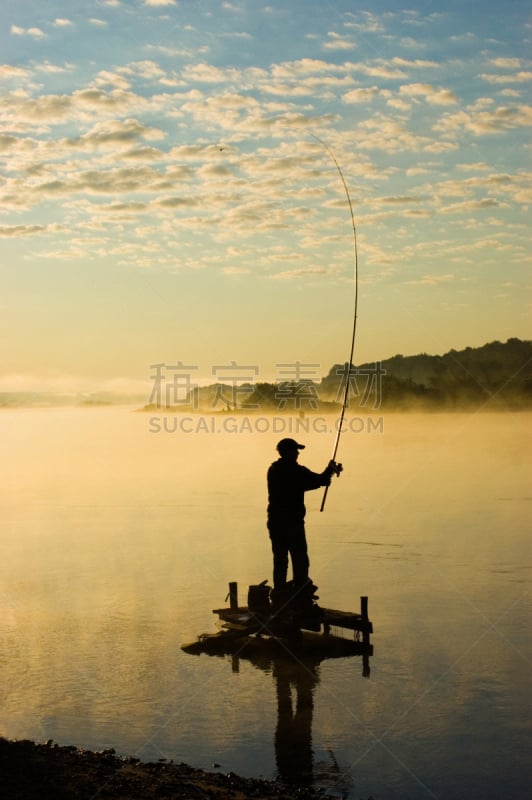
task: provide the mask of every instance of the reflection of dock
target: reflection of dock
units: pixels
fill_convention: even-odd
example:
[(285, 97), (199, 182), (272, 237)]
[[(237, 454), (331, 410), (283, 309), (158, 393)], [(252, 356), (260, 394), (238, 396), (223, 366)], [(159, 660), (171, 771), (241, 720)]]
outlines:
[(314, 599), (303, 601), (293, 592), (280, 604), (270, 601), (270, 588), (262, 584), (258, 587), (250, 587), (247, 606), (238, 605), (238, 586), (231, 582), (229, 593), (230, 606), (214, 610), (222, 626), (218, 633), (201, 635), (197, 641), (182, 647), (185, 652), (198, 655), (203, 653), (213, 656), (231, 656), (232, 673), (239, 673), (241, 660), (248, 662), (273, 678), (277, 707), (277, 722), (274, 739), (278, 779), (295, 787), (311, 786), (339, 798), (346, 798), (350, 792), (350, 770), (341, 770), (331, 752), (330, 761), (315, 760), (312, 742), (312, 723), (315, 693), (320, 681), (319, 672), (321, 662), (328, 659), (362, 655), (362, 676), (369, 677), (369, 660), (374, 651), (370, 641), (372, 624), (368, 617), (367, 597), (361, 597), (360, 614), (321, 608)]
[[(195, 642), (182, 646), (186, 652), (198, 654), (202, 652), (214, 655), (269, 652), (272, 656), (286, 651), (314, 656), (319, 659), (344, 657), (356, 655), (364, 656), (364, 674), (369, 676), (369, 656), (373, 655), (373, 647), (369, 640), (373, 627), (368, 615), (368, 597), (360, 597), (360, 612), (347, 612), (323, 608), (315, 602), (298, 603), (297, 593), (287, 598), (286, 602), (274, 608), (268, 599), (269, 586), (250, 587), (247, 606), (238, 605), (238, 584), (229, 583), (229, 607), (214, 609), (213, 613), (218, 615), (222, 630), (215, 634), (204, 634)], [(264, 591), (255, 593), (252, 601), (252, 589)]]

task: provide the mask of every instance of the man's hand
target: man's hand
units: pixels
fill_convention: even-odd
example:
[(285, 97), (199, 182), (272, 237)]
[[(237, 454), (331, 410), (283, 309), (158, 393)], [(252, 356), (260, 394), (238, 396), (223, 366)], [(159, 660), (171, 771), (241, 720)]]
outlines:
[(343, 471), (343, 467), (341, 463), (338, 463), (333, 460), (331, 460), (328, 465), (327, 469), (331, 475), (335, 474), (333, 475), (339, 476), (342, 471)]

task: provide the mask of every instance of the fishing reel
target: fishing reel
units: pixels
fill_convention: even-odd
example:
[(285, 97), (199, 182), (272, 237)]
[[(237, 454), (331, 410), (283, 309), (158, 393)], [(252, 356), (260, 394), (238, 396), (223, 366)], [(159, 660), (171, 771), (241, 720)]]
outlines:
[(338, 477), (341, 473), (343, 470), (343, 465), (332, 460), (329, 463), (328, 468), (331, 473), (331, 475), (335, 475)]

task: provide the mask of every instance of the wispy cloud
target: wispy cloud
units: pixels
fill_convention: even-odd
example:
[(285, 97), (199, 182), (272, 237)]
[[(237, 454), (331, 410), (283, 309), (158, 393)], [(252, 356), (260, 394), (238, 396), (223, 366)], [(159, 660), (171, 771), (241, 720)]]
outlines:
[(300, 278), (306, 278), (318, 275), (323, 275), (327, 274), (327, 270), (324, 268), (318, 268), (307, 267), (303, 268), (297, 268), (292, 270), (288, 270), (273, 274), (270, 277), (275, 280), (292, 280)]
[(17, 36), (27, 36), (32, 37), (37, 39), (44, 38), (46, 35), (43, 30), (37, 27), (24, 28), (13, 24), (11, 27), (11, 34)]
[(323, 48), (326, 50), (343, 51), (356, 49), (356, 44), (351, 39), (335, 32), (328, 32), (328, 37), (323, 43)]
[(458, 102), (455, 93), (448, 89), (434, 88), (431, 84), (415, 83), (400, 85), (399, 92), (401, 95), (405, 95), (409, 97), (422, 97), (426, 102), (437, 105), (454, 105)]

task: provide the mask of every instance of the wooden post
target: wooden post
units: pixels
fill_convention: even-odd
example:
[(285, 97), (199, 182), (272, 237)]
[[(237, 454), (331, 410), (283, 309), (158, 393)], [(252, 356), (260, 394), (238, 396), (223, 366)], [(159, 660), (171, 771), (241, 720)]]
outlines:
[(361, 616), (364, 623), (362, 640), (364, 645), (369, 645), (370, 641), (370, 629), (368, 611), (368, 596), (360, 596), (361, 610)]
[(368, 678), (369, 678), (371, 673), (369, 661), (369, 656), (368, 652), (364, 652), (362, 656), (363, 663), (362, 676)]
[(371, 625), (369, 621), (368, 610), (368, 596), (360, 596), (361, 610), (361, 616), (364, 624), (363, 627), (362, 638), (363, 646), (367, 648), (363, 654), (363, 668), (362, 673), (363, 677), (369, 677), (370, 675), (369, 657), (370, 639), (370, 635)]
[(230, 609), (236, 611), (238, 608), (238, 586), (237, 582), (229, 582), (229, 593)]

